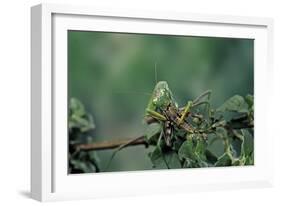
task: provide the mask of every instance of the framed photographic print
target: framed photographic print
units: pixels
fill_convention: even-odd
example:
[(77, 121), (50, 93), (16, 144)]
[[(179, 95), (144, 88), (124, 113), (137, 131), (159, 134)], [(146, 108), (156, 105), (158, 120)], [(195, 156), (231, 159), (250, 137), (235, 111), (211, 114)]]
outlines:
[(137, 194), (145, 194), (170, 192), (253, 187), (272, 186), (272, 135), (269, 131), (267, 109), (270, 105), (270, 92), (272, 73), (272, 20), (267, 18), (200, 15), (180, 13), (165, 13), (142, 11), (132, 11), (46, 4), (36, 6), (31, 9), (32, 67), (32, 173), (31, 189), (32, 197), (41, 201), (103, 197)]

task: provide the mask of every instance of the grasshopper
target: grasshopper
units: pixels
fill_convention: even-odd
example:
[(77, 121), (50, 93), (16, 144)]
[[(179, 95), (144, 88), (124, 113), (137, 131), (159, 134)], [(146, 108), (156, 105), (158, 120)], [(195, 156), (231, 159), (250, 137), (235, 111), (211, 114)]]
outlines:
[(166, 81), (159, 81), (156, 85), (154, 89), (151, 97), (149, 100), (147, 107), (145, 111), (145, 120), (148, 124), (154, 121), (157, 121), (163, 124), (164, 128), (160, 135), (160, 138), (164, 137), (165, 142), (168, 147), (172, 147), (172, 139), (173, 131), (175, 127), (180, 128), (189, 133), (194, 133), (194, 130), (191, 124), (186, 121), (187, 117), (191, 114), (191, 109), (196, 106), (203, 104), (209, 104), (208, 101), (199, 101), (206, 96), (210, 97), (211, 91), (209, 90), (203, 93), (193, 101), (188, 101), (184, 107), (180, 108), (175, 100), (171, 91)]

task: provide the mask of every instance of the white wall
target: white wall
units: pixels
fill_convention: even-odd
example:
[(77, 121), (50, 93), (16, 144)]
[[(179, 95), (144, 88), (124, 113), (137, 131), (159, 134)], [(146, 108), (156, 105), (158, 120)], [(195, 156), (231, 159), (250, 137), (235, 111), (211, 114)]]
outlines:
[[(0, 197), (1, 205), (34, 205), (39, 203), (28, 198), (30, 163), (29, 157), (30, 153), (30, 108), (29, 104), (30, 94), (30, 24), (30, 6), (40, 3), (40, 1), (30, 0), (28, 1), (20, 0), (1, 1), (0, 14), (1, 27), (0, 38), (0, 66), (1, 70), (0, 81), (0, 126), (1, 130), (0, 135)], [(158, 10), (165, 11), (176, 11), (197, 13), (241, 15), (248, 16), (260, 16), (273, 17), (275, 21), (275, 32), (274, 30), (275, 42), (274, 54), (275, 62), (276, 108), (272, 109), (272, 122), (279, 121), (280, 111), (280, 90), (280, 79), (281, 75), (279, 58), (281, 50), (281, 15), (280, 8), (278, 1), (264, 0), (260, 1), (234, 0), (230, 1), (220, 0), (205, 1), (197, 0), (190, 1), (184, 0), (185, 1), (174, 0), (164, 4), (164, 0), (121, 0), (104, 1), (86, 0), (62, 0), (60, 1), (48, 1), (55, 3), (67, 3), (89, 5), (101, 5), (119, 8), (118, 7)], [(172, 205), (180, 204), (193, 205), (191, 204), (202, 205), (212, 204), (221, 205), (237, 205), (241, 204), (246, 205), (264, 204), (277, 205), (281, 203), (280, 167), (281, 135), (277, 124), (272, 123), (272, 129), (276, 132), (275, 151), (276, 169), (275, 167), (276, 181), (276, 187), (272, 189), (258, 189), (234, 191), (219, 191), (214, 192), (171, 195), (120, 198), (110, 199), (91, 200), (80, 202), (63, 202), (57, 203), (63, 205), (74, 205), (78, 204), (93, 205), (130, 205), (134, 204), (141, 205), (151, 204)]]

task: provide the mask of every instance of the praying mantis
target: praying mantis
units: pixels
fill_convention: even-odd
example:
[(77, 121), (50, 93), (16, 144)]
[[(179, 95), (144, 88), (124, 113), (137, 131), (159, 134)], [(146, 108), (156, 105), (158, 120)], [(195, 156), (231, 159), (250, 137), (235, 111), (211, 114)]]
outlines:
[[(172, 136), (175, 128), (179, 128), (183, 129), (186, 133), (194, 133), (195, 131), (191, 124), (190, 124), (185, 120), (191, 115), (198, 117), (196, 114), (191, 114), (191, 109), (195, 107), (200, 105), (205, 104), (209, 107), (209, 101), (200, 101), (205, 97), (210, 98), (211, 92), (209, 89), (192, 101), (188, 101), (184, 107), (179, 107), (177, 102), (175, 100), (172, 92), (169, 88), (167, 81), (157, 81), (156, 77), (156, 84), (147, 106), (145, 110), (145, 120), (149, 125), (151, 121), (152, 122), (156, 121), (163, 125), (163, 128), (158, 139), (158, 145), (160, 142), (163, 136), (167, 147), (172, 147)], [(133, 139), (125, 144), (121, 145), (112, 155), (106, 168), (110, 165), (110, 163), (117, 152), (119, 151), (143, 137), (138, 137), (140, 138)], [(156, 64), (155, 66), (155, 76), (156, 74)]]
[(180, 108), (174, 98), (172, 92), (169, 88), (167, 81), (158, 81), (154, 89), (151, 97), (145, 111), (145, 118), (147, 122), (153, 120), (157, 121), (163, 125), (163, 129), (159, 137), (159, 141), (164, 135), (164, 139), (167, 146), (170, 147), (172, 146), (172, 139), (173, 131), (175, 127), (180, 128), (189, 133), (194, 133), (193, 127), (186, 121), (187, 117), (191, 114), (191, 109), (202, 104), (206, 104), (209, 106), (209, 101), (199, 101), (203, 98), (206, 97), (210, 98), (211, 92), (212, 91), (208, 90), (203, 93), (194, 100), (192, 101), (188, 101), (184, 107)]

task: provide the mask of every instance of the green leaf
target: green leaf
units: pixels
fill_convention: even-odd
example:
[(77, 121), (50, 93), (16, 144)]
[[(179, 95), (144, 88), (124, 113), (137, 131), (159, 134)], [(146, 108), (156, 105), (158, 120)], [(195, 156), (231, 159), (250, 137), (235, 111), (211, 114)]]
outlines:
[(205, 152), (207, 146), (205, 140), (202, 139), (201, 135), (195, 134), (194, 133), (193, 138), (189, 138), (183, 143), (179, 149), (178, 154), (180, 160), (184, 160), (184, 167), (208, 167), (208, 163), (206, 162), (207, 160)]
[(170, 168), (172, 169), (181, 168), (181, 164), (177, 153), (173, 151), (169, 151), (171, 152), (165, 153), (164, 157), (169, 167)]
[(227, 134), (227, 130), (225, 128), (221, 127), (217, 127), (216, 129), (216, 133), (217, 137), (222, 138), (224, 138), (228, 136)]
[(244, 139), (245, 140), (243, 140), (241, 148), (243, 155), (248, 156), (252, 154), (254, 149), (254, 142), (253, 138), (251, 134), (248, 130), (244, 129), (242, 131), (241, 129)]
[(217, 162), (217, 158), (215, 154), (213, 154), (208, 148), (205, 152), (206, 158), (209, 163), (214, 164)]
[(172, 151), (170, 151), (163, 153), (159, 145), (156, 147), (155, 147), (154, 151), (149, 154), (150, 158), (152, 163), (155, 168), (171, 168), (169, 169), (181, 168), (181, 164), (178, 156), (176, 152)]
[(162, 128), (161, 125), (162, 124), (156, 123), (152, 123), (148, 125), (146, 129), (146, 137), (149, 142), (155, 135), (160, 133)]
[(232, 164), (232, 160), (230, 159), (232, 159), (230, 155), (227, 153), (225, 153), (221, 156), (220, 156), (215, 164), (215, 166), (219, 167), (220, 166), (231, 166)]
[(217, 122), (212, 125), (213, 128), (218, 127), (222, 127), (226, 126), (227, 122), (224, 120)]
[(221, 106), (217, 109), (217, 111), (222, 112), (228, 111), (235, 112), (246, 113), (248, 110), (248, 105), (245, 101), (243, 97), (239, 95), (235, 95), (229, 99)]
[(179, 155), (180, 160), (187, 159), (194, 159), (195, 157), (193, 150), (193, 141), (189, 139), (185, 141), (181, 146), (178, 152), (178, 157)]
[(149, 154), (152, 164), (156, 167), (159, 165), (161, 165), (163, 161), (162, 157), (162, 153), (161, 148), (157, 146), (158, 147), (154, 147), (156, 148), (150, 153)]
[(253, 165), (254, 163), (254, 157), (253, 152), (251, 155), (246, 157), (245, 160), (245, 165)]
[(241, 161), (239, 159), (235, 159), (235, 160), (232, 164), (232, 166), (240, 166), (241, 165)]
[(249, 109), (253, 107), (254, 103), (254, 99), (253, 95), (248, 94), (247, 96), (246, 94), (245, 100), (248, 105)]
[(93, 164), (87, 161), (73, 160), (74, 159), (70, 160), (70, 163), (73, 165), (75, 169), (81, 170), (85, 173), (95, 172), (96, 168)]
[[(174, 151), (178, 151), (181, 146), (183, 142), (184, 141), (178, 138), (175, 138), (174, 142), (173, 140), (173, 144), (172, 148)], [(174, 137), (177, 135), (173, 136)]]
[(69, 123), (69, 128), (71, 131), (74, 127), (75, 128), (79, 129), (81, 133), (87, 132), (95, 128), (94, 122), (92, 117), (90, 114), (86, 114), (85, 108), (84, 107), (82, 103), (78, 100), (74, 98), (71, 98), (70, 100), (70, 104)]
[(197, 158), (196, 167), (200, 167), (200, 168), (204, 167), (208, 167), (209, 166), (207, 162), (199, 158)]
[(83, 132), (85, 132), (91, 129), (94, 129), (94, 124), (84, 117), (81, 117), (76, 115), (72, 115), (71, 118), (71, 124), (70, 126), (78, 128)]
[(239, 138), (235, 137), (237, 138), (233, 138), (230, 143), (231, 144), (232, 152), (233, 150), (233, 155), (235, 158), (239, 158), (237, 157), (241, 156), (241, 149), (243, 140), (241, 140), (240, 136)]
[(206, 161), (206, 154), (205, 156), (206, 146), (207, 146), (205, 141), (201, 138), (196, 141), (196, 146), (194, 152), (198, 157), (201, 161)]
[(97, 156), (96, 151), (89, 151), (88, 153), (90, 160), (92, 160), (96, 162), (97, 163), (101, 162), (100, 161), (99, 157)]
[(70, 101), (70, 109), (71, 113), (72, 113), (78, 116), (82, 116), (86, 114), (85, 109), (83, 105), (79, 100), (75, 98), (71, 98)]
[(216, 142), (220, 140), (221, 140), (221, 138), (216, 136), (217, 137), (212, 138), (210, 142), (209, 143), (210, 146)]
[(196, 168), (197, 166), (196, 162), (195, 161), (195, 160), (189, 158), (185, 158), (185, 160), (182, 167), (185, 168)]

